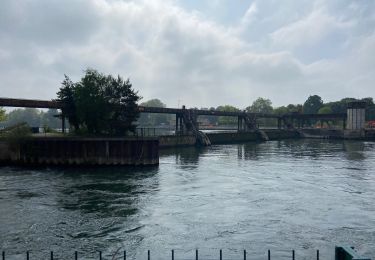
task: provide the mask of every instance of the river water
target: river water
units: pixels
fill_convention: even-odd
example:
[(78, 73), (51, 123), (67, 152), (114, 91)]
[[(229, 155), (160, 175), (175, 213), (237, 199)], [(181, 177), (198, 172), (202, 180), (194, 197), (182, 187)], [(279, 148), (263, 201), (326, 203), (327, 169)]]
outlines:
[(54, 250), (56, 259), (73, 259), (74, 250), (79, 251), (80, 259), (99, 259), (96, 251), (101, 250), (107, 260), (117, 251), (116, 260), (126, 248), (129, 259), (147, 259), (147, 249), (151, 250), (151, 259), (170, 259), (170, 250), (175, 248), (175, 259), (195, 259), (195, 249), (199, 249), (200, 259), (218, 259), (219, 249), (223, 249), (223, 259), (241, 259), (246, 248), (248, 259), (266, 259), (267, 249), (271, 250), (273, 259), (291, 259), (291, 250), (295, 248), (297, 259), (313, 259), (318, 248), (322, 259), (332, 259), (335, 245), (350, 245), (366, 256), (375, 258), (375, 143), (367, 142), (315, 140), (285, 140), (265, 142), (214, 146), (200, 149), (193, 147), (161, 151), (160, 165), (156, 167), (123, 168), (30, 169), (6, 167), (0, 168), (0, 250), (5, 250), (10, 259), (25, 259), (25, 251), (31, 250), (31, 259), (48, 259), (49, 251)]

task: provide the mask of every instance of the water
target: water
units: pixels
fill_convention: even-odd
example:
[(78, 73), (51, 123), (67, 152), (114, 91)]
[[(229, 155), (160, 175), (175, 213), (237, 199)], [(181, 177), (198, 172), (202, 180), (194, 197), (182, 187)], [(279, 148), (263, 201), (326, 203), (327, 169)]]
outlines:
[(57, 259), (72, 259), (75, 249), (86, 259), (99, 259), (97, 251), (102, 250), (107, 260), (118, 250), (127, 249), (129, 258), (147, 259), (147, 249), (151, 250), (152, 259), (170, 259), (170, 250), (175, 249), (175, 259), (195, 259), (194, 249), (198, 248), (201, 259), (218, 259), (219, 249), (223, 249), (223, 259), (242, 259), (242, 249), (247, 249), (249, 259), (266, 259), (267, 249), (271, 249), (273, 259), (291, 259), (291, 249), (295, 249), (297, 259), (313, 259), (316, 249), (320, 249), (321, 259), (332, 259), (334, 246), (340, 244), (355, 246), (361, 254), (375, 258), (375, 143), (365, 142), (310, 140), (287, 140), (256, 143), (214, 146), (200, 149), (188, 148), (165, 150), (161, 152), (160, 165), (156, 167), (132, 168), (27, 169), (6, 167), (0, 168), (0, 250), (4, 250), (15, 259), (25, 259), (25, 250), (31, 250), (31, 259), (48, 259), (49, 251), (53, 250)]

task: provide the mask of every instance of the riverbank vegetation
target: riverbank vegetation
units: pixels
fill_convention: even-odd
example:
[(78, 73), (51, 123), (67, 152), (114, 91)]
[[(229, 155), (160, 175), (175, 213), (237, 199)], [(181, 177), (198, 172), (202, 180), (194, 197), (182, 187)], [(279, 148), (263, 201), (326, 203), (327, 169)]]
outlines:
[[(331, 102), (325, 102), (319, 95), (313, 95), (308, 97), (304, 103), (298, 104), (289, 104), (284, 106), (276, 107), (272, 106), (272, 101), (266, 98), (258, 98), (245, 108), (241, 108), (230, 105), (222, 105), (217, 107), (205, 108), (199, 108), (215, 111), (241, 111), (245, 110), (250, 113), (271, 113), (275, 114), (300, 113), (316, 113), (320, 114), (335, 113), (346, 113), (347, 102), (358, 100), (366, 101), (367, 105), (366, 121), (375, 120), (375, 106), (373, 98), (369, 97), (360, 99), (350, 98), (344, 98), (340, 100)], [(51, 109), (46, 111), (30, 108), (24, 109), (16, 109), (7, 113), (0, 109), (0, 119), (4, 120), (0, 125), (7, 126), (13, 125), (22, 122), (26, 122), (29, 126), (38, 127), (43, 127), (47, 126), (52, 129), (61, 128), (61, 119), (55, 116), (59, 114), (59, 110)], [(175, 123), (175, 118), (173, 115), (159, 114), (152, 114), (142, 113), (137, 121), (133, 121), (133, 126), (144, 127), (169, 127), (173, 128)], [(199, 119), (202, 125), (214, 126), (237, 125), (237, 119), (230, 117), (200, 116)], [(157, 107), (167, 107), (168, 105), (164, 103), (159, 99), (152, 99), (139, 104), (142, 106)], [(273, 125), (277, 122), (271, 119), (261, 119), (260, 123), (264, 125)], [(93, 115), (99, 112), (94, 110), (91, 115)], [(85, 127), (84, 125), (83, 128), (79, 127), (81, 132)], [(74, 84), (66, 82), (65, 85)]]
[(75, 134), (104, 135), (117, 136), (124, 135), (128, 132), (135, 132), (136, 126), (134, 123), (139, 117), (138, 107), (137, 103), (141, 97), (133, 89), (129, 79), (125, 80), (121, 76), (114, 77), (111, 75), (105, 75), (89, 68), (79, 82), (72, 82), (69, 77), (65, 76), (62, 86), (57, 94), (58, 98), (57, 101), (64, 103), (62, 110), (62, 116), (67, 118), (71, 127)]

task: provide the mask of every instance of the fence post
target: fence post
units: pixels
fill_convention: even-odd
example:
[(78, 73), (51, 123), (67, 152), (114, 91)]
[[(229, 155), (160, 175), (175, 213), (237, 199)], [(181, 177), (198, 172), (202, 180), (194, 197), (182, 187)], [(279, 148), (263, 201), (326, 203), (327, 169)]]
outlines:
[(2, 260), (5, 260), (5, 251), (3, 251), (2, 254)]
[(317, 250), (317, 260), (319, 260), (319, 250)]
[(26, 259), (29, 260), (29, 251), (27, 251), (26, 254)]
[(246, 260), (246, 251), (245, 249), (243, 253), (244, 255), (244, 260)]
[(222, 249), (220, 249), (220, 260), (222, 260)]
[(102, 251), (99, 251), (99, 259), (102, 260)]
[(148, 250), (148, 260), (150, 260), (150, 250)]
[(50, 253), (50, 259), (53, 260), (54, 259), (53, 252), (52, 250)]
[(75, 260), (78, 260), (78, 253), (79, 252), (75, 251)]
[(172, 260), (174, 260), (174, 250), (171, 251), (172, 256)]
[(126, 260), (126, 250), (124, 250), (124, 260)]
[(292, 259), (295, 260), (295, 250), (292, 250)]
[(268, 251), (268, 260), (272, 259), (271, 258), (271, 254), (269, 249)]
[(196, 258), (194, 259), (198, 260), (198, 249), (196, 249)]

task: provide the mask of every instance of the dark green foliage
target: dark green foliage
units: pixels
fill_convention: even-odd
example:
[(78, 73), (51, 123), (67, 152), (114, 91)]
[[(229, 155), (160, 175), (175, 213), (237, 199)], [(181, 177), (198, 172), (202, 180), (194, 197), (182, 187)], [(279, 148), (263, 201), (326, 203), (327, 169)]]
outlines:
[[(142, 113), (140, 116), (138, 121), (139, 125), (144, 126), (159, 126), (165, 124), (165, 125), (169, 125), (173, 118), (173, 115), (163, 114)], [(140, 104), (140, 106), (151, 107), (166, 107), (166, 104), (165, 104), (158, 99), (152, 99), (147, 101)]]
[(6, 112), (1, 106), (0, 108), (0, 121), (4, 121), (6, 118)]
[(318, 112), (318, 114), (328, 114), (332, 113), (332, 111), (330, 107), (325, 105), (326, 106), (321, 107)]
[(323, 106), (323, 102), (321, 97), (317, 95), (312, 95), (314, 96), (309, 96), (309, 97), (305, 102), (303, 106), (303, 112), (306, 114), (314, 114), (318, 113), (319, 109)]
[(269, 99), (267, 99), (259, 97), (258, 99), (254, 101), (252, 105), (246, 108), (246, 111), (250, 113), (272, 113), (273, 110), (272, 103)]
[(30, 126), (33, 127), (37, 127), (41, 126), (41, 111), (37, 109), (33, 108), (27, 108), (25, 109), (16, 109), (10, 112), (7, 116), (7, 121), (5, 122), (7, 126), (11, 126), (20, 123), (26, 123)]
[(75, 84), (67, 77), (69, 76), (64, 75), (65, 77), (64, 81), (62, 82), (62, 86), (57, 94), (58, 100), (63, 103), (64, 103), (64, 109), (62, 109), (63, 114), (68, 118), (69, 123), (76, 132), (79, 128), (79, 122), (77, 114), (76, 107), (74, 100), (74, 94)]
[(111, 75), (104, 75), (95, 70), (87, 69), (84, 76), (79, 82), (73, 83), (66, 75), (58, 94), (58, 101), (65, 103), (63, 110), (63, 115), (67, 117), (71, 125), (76, 133), (83, 133), (99, 135), (111, 135), (116, 136), (125, 135), (128, 131), (134, 132), (136, 127), (133, 123), (136, 121), (139, 115), (137, 103), (141, 97), (133, 90), (129, 80), (124, 80), (119, 76), (115, 78)]
[[(221, 125), (236, 125), (238, 121), (237, 117), (219, 116), (218, 119), (218, 124)], [(225, 106), (220, 106), (215, 109), (218, 111), (233, 112), (237, 112), (241, 110), (233, 106), (227, 105), (223, 105)]]

